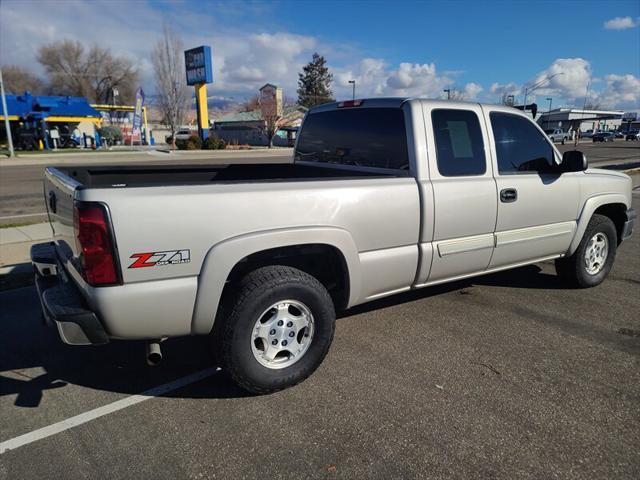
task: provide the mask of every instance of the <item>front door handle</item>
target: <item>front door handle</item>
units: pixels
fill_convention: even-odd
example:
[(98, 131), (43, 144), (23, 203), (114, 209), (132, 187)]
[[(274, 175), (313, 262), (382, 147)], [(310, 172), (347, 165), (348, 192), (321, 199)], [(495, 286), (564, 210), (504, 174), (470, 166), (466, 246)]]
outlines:
[(508, 188), (500, 191), (500, 198), (501, 202), (506, 203), (511, 203), (516, 201), (517, 199), (517, 190), (513, 188)]

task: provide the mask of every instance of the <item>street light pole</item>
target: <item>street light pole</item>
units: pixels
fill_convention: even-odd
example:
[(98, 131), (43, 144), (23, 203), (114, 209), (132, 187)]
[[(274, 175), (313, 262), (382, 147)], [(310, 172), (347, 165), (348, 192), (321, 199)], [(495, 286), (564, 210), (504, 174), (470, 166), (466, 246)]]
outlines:
[(450, 92), (450, 89), (444, 89), (443, 91), (447, 93), (447, 100), (450, 100), (451, 95), (450, 94), (451, 90)]
[(352, 91), (352, 99), (355, 100), (355, 93), (356, 81), (354, 80), (349, 80), (348, 83), (353, 85), (352, 86), (353, 90)]
[(7, 106), (4, 85), (2, 77), (2, 72), (0, 68), (0, 93), (3, 112), (4, 121), (8, 144), (9, 150), (9, 156), (14, 157), (15, 155), (10, 126), (9, 118), (9, 114)]
[(547, 120), (547, 129), (549, 129), (550, 111), (551, 113), (552, 98), (548, 97), (546, 98), (549, 102), (549, 106)]

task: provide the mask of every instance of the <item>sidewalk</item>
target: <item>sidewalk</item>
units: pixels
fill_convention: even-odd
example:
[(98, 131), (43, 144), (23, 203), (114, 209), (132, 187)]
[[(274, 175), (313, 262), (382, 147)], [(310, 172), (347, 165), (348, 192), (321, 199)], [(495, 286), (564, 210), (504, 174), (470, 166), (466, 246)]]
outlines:
[(33, 272), (30, 263), (30, 249), (31, 245), (51, 240), (52, 232), (50, 225), (46, 223), (9, 228), (0, 228), (0, 290), (19, 287), (31, 284), (33, 281)]

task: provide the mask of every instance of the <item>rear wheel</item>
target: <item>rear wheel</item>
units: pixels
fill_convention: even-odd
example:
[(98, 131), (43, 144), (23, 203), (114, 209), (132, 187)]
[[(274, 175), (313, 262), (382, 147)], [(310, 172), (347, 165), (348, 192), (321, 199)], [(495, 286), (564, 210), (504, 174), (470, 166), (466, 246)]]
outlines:
[(592, 217), (576, 251), (571, 256), (556, 260), (555, 265), (557, 274), (564, 280), (574, 286), (581, 288), (593, 287), (603, 282), (610, 271), (614, 262), (617, 245), (617, 234), (614, 224), (608, 217), (597, 214)]
[(236, 296), (215, 322), (223, 322), (218, 331), (221, 337), (216, 343), (221, 350), (222, 369), (238, 385), (251, 393), (266, 394), (292, 386), (304, 380), (316, 370), (326, 355), (332, 341), (335, 325), (335, 314), (333, 302), (325, 287), (315, 278), (297, 269), (284, 266), (271, 266), (258, 269), (250, 273), (239, 282)]

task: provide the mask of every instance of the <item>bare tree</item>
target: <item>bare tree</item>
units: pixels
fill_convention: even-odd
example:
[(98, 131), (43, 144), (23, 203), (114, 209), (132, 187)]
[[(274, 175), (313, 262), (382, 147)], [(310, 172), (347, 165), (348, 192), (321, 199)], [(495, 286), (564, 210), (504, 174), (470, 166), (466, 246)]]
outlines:
[(503, 92), (501, 97), (500, 104), (508, 106), (512, 106), (514, 105), (515, 97), (513, 94), (509, 94), (505, 92)]
[(453, 86), (448, 89), (447, 90), (447, 98), (448, 100), (457, 101), (463, 101), (465, 97), (465, 95), (463, 91), (454, 86)]
[(286, 122), (284, 118), (280, 116), (268, 116), (264, 119), (265, 125), (264, 132), (267, 138), (268, 142), (268, 148), (272, 148), (273, 144), (273, 140), (277, 132)]
[(26, 90), (35, 95), (41, 95), (45, 93), (45, 85), (42, 80), (30, 71), (22, 67), (14, 65), (2, 65), (3, 78), (6, 92), (18, 95), (23, 94)]
[(289, 96), (285, 95), (284, 97), (283, 104), (284, 107), (292, 107), (298, 105), (297, 99), (294, 97)]
[(601, 107), (600, 103), (598, 102), (586, 102), (584, 105), (584, 110), (599, 110)]
[(66, 95), (83, 96), (94, 102), (103, 103), (110, 103), (113, 99), (113, 90), (118, 89), (120, 100), (124, 103), (129, 103), (133, 101), (139, 77), (138, 70), (128, 58), (112, 54), (110, 50), (95, 45), (88, 50), (78, 41), (64, 40), (41, 46), (38, 51), (37, 60), (44, 67), (48, 77), (51, 91), (58, 94)]
[(175, 148), (175, 133), (183, 123), (190, 104), (191, 97), (189, 89), (186, 83), (182, 40), (166, 23), (163, 28), (163, 37), (155, 44), (152, 59), (156, 78), (157, 104), (163, 116), (165, 122), (171, 131), (172, 143)]
[(240, 104), (238, 111), (241, 112), (249, 112), (260, 109), (260, 98), (257, 94), (248, 99), (244, 102)]

